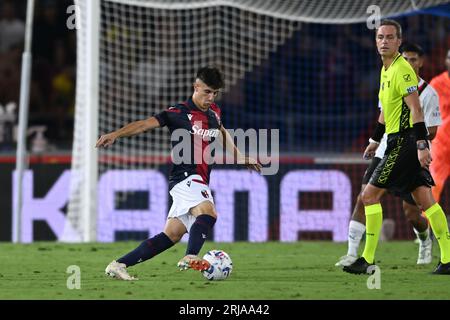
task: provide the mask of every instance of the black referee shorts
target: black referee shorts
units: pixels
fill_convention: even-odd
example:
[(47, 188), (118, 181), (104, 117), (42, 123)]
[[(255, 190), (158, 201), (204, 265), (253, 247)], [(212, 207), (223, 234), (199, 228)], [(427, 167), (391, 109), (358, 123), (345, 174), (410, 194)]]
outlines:
[[(382, 159), (377, 157), (374, 157), (366, 170), (362, 180), (362, 184), (364, 185), (368, 184), (371, 177), (376, 168)], [(400, 192), (394, 192), (390, 190), (388, 190), (388, 192), (400, 198), (406, 202), (412, 205), (416, 205), (416, 204), (411, 194), (412, 193)]]
[(416, 138), (412, 128), (401, 133), (388, 134), (387, 148), (383, 159), (379, 162), (369, 180), (369, 183), (380, 188), (387, 189), (391, 193), (402, 198), (409, 203), (415, 204), (410, 193), (420, 186), (434, 186), (434, 181), (430, 173), (427, 169), (421, 167), (417, 155)]

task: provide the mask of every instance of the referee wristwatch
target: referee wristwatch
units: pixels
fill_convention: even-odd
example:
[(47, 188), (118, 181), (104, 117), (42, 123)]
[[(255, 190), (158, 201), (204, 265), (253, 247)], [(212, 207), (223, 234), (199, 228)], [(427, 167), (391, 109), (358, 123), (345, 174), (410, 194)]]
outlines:
[(425, 141), (420, 141), (422, 142), (417, 142), (417, 149), (420, 150), (424, 150), (428, 148), (428, 143)]

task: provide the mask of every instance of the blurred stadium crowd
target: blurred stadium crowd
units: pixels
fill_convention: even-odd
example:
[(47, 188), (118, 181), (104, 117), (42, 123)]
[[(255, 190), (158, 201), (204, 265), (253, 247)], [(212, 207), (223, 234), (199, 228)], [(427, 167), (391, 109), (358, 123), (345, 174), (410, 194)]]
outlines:
[[(377, 91), (380, 64), (373, 39), (369, 37), (365, 24), (341, 25), (303, 24), (301, 29), (278, 50), (270, 55), (268, 59), (249, 73), (223, 97), (221, 102), (225, 108), (224, 119), (230, 128), (286, 128), (280, 134), (282, 150), (287, 152), (304, 151), (296, 148), (299, 139), (303, 140), (302, 147), (306, 149), (330, 142), (324, 131), (333, 130), (333, 136), (344, 143), (335, 150), (360, 151), (368, 136), (378, 112), (376, 107)], [(74, 3), (69, 0), (36, 0), (32, 48), (33, 60), (30, 99), (30, 125), (46, 125), (45, 136), (55, 149), (70, 150), (72, 142), (76, 77), (76, 30), (69, 30), (66, 25), (68, 17), (67, 8)], [(1, 0), (0, 5), (0, 104), (4, 106), (11, 102), (19, 104), (21, 58), (25, 27), (26, 0)], [(428, 56), (421, 74), (427, 81), (444, 70), (444, 57), (450, 45), (450, 18), (444, 15), (416, 14), (398, 18), (404, 29), (404, 39), (420, 44)], [(3, 136), (0, 140), (0, 152), (14, 150), (14, 143), (4, 138), (8, 132), (3, 129)], [(299, 130), (298, 124), (302, 124), (303, 130)], [(0, 124), (4, 125), (4, 121), (0, 119)]]
[[(72, 141), (74, 103), (75, 95), (76, 41), (76, 31), (67, 29), (66, 22), (68, 15), (66, 11), (68, 6), (72, 5), (74, 1), (58, 0), (36, 0), (33, 30), (32, 49), (33, 60), (30, 96), (30, 109), (29, 119), (30, 125), (45, 125), (47, 129), (45, 135), (56, 148), (70, 149)], [(25, 31), (26, 0), (15, 1), (9, 0), (0, 1), (0, 104), (4, 106), (9, 103), (13, 102), (19, 105), (21, 61)], [(14, 148), (9, 141), (3, 141), (3, 150), (10, 150)]]

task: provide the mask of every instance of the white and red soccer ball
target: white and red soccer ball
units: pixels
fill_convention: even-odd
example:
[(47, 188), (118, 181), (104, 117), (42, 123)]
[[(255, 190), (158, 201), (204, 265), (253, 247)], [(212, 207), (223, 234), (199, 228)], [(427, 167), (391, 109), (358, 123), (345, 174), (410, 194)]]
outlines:
[(202, 271), (204, 277), (209, 280), (224, 280), (229, 277), (232, 271), (233, 266), (232, 261), (230, 257), (227, 253), (222, 250), (211, 250), (206, 253), (202, 258), (210, 263), (210, 268), (206, 270)]

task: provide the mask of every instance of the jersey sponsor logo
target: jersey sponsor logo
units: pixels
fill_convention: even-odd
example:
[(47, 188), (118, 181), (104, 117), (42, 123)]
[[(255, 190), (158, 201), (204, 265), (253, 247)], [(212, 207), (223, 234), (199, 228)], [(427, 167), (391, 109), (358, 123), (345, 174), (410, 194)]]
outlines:
[(191, 120), (193, 116), (192, 114), (187, 114), (188, 119)]
[(192, 131), (189, 132), (192, 134), (194, 134), (202, 136), (203, 139), (208, 138), (214, 138), (218, 137), (219, 133), (219, 130), (217, 129), (204, 129), (198, 126), (199, 125), (195, 125), (193, 126), (192, 127)]
[(403, 79), (407, 82), (411, 81), (411, 75), (409, 74), (405, 74), (404, 76), (403, 74)]
[(409, 87), (406, 89), (408, 93), (411, 93), (417, 91), (417, 86), (412, 86), (410, 87)]

